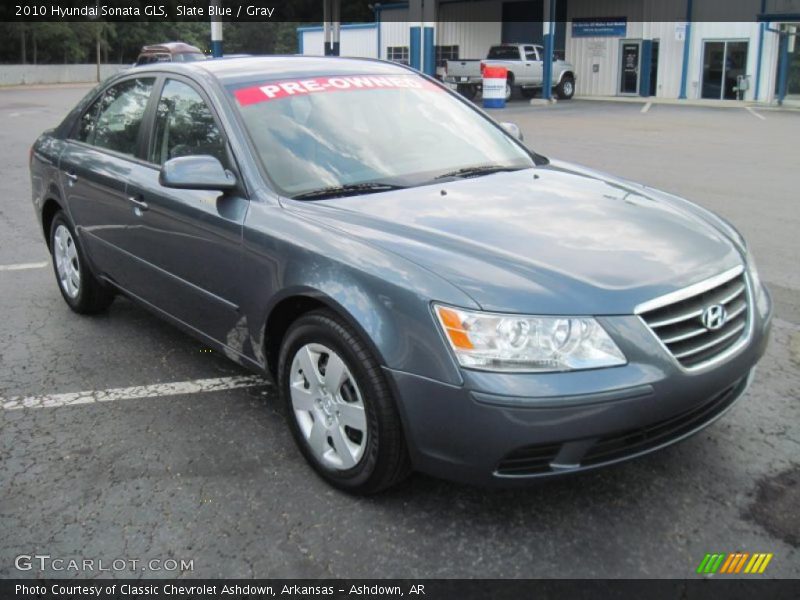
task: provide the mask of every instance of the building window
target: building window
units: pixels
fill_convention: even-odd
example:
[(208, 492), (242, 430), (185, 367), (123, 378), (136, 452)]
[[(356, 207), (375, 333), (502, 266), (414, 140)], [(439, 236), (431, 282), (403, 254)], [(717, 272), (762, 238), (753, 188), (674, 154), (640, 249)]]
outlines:
[(435, 47), (436, 65), (440, 67), (445, 66), (447, 60), (457, 60), (459, 57), (459, 46), (455, 45), (441, 46), (437, 45)]
[(397, 62), (405, 65), (409, 65), (409, 50), (408, 46), (398, 46), (394, 47), (387, 47), (387, 60)]

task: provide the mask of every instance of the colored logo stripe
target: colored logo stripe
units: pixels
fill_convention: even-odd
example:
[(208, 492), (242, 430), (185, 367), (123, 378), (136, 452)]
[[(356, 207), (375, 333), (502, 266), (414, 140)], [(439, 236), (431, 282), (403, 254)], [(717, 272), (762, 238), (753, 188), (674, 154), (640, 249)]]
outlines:
[(366, 75), (361, 76), (319, 77), (300, 80), (276, 81), (254, 86), (237, 89), (233, 93), (240, 105), (245, 106), (261, 102), (294, 96), (309, 95), (329, 92), (382, 89), (413, 89), (441, 91), (438, 86), (423, 78), (411, 75)]
[(726, 554), (722, 553), (707, 553), (695, 571), (699, 574), (712, 574), (716, 573), (725, 574), (737, 574), (741, 572), (748, 574), (760, 574), (765, 572), (767, 566), (773, 557), (773, 553), (730, 553)]

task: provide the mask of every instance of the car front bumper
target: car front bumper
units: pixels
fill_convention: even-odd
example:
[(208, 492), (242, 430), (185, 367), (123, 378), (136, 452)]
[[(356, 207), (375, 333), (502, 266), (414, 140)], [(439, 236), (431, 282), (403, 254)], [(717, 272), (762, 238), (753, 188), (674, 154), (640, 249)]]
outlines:
[(771, 303), (763, 314), (753, 311), (753, 328), (748, 342), (736, 354), (706, 370), (696, 372), (684, 371), (670, 354), (656, 343), (651, 333), (637, 317), (609, 317), (600, 319), (628, 358), (629, 363), (621, 367), (560, 373), (532, 374), (498, 373), (462, 370), (463, 385), (455, 386), (387, 368), (387, 373), (397, 393), (412, 460), (417, 470), (442, 478), (484, 485), (515, 485), (543, 477), (592, 469), (637, 457), (675, 443), (705, 428), (725, 413), (744, 393), (752, 379), (754, 367), (765, 351), (770, 329)]

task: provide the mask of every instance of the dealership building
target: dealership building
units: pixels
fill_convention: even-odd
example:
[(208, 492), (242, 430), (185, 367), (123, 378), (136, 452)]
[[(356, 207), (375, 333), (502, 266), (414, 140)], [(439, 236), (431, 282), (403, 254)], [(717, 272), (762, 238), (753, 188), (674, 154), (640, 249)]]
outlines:
[(535, 43), (574, 64), (577, 96), (649, 96), (677, 99), (733, 100), (800, 104), (800, 0), (635, 0), (415, 0), (373, 5), (375, 22), (298, 28), (299, 53), (315, 55), (337, 53), (343, 56), (380, 58), (404, 63), (428, 73), (443, 75), (445, 60), (484, 58), (490, 46), (502, 43)]

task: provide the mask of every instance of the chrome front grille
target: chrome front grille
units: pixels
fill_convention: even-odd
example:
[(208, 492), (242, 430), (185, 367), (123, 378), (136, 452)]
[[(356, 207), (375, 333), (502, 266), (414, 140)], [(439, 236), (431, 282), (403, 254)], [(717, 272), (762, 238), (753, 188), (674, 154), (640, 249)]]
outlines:
[[(697, 368), (715, 359), (740, 342), (748, 334), (750, 317), (749, 298), (745, 273), (741, 267), (704, 282), (645, 304), (637, 310), (638, 314), (681, 365), (687, 368)], [(715, 329), (719, 322), (707, 317), (704, 324), (704, 313), (710, 308), (718, 305), (724, 307), (725, 318), (723, 324)], [(717, 316), (722, 312), (717, 309)]]

